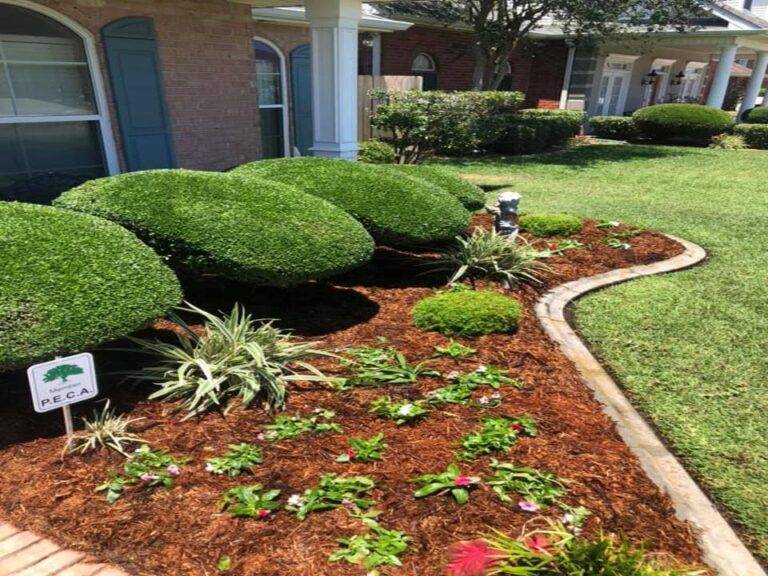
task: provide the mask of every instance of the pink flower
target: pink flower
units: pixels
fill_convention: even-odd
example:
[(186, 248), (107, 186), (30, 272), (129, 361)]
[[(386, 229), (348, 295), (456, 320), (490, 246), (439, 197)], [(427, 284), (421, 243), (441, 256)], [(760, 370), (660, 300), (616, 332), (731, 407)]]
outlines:
[(258, 518), (263, 519), (268, 518), (271, 514), (271, 510), (261, 509), (257, 511)]
[(496, 565), (504, 556), (497, 551), (490, 548), (486, 542), (482, 541), (467, 541), (458, 543), (452, 547), (449, 553), (450, 557), (447, 569), (448, 576), (483, 576), (488, 569)]
[(343, 507), (348, 510), (353, 510), (356, 508), (356, 504), (352, 501), (348, 499), (344, 499), (341, 503), (342, 507)]
[(539, 511), (540, 509), (539, 505), (532, 501), (520, 501), (518, 504), (519, 508), (524, 511), (533, 513)]
[(175, 464), (172, 464), (167, 467), (167, 473), (172, 476), (176, 476), (180, 475), (180, 471), (179, 467)]
[(146, 482), (151, 482), (159, 479), (159, 477), (148, 473), (145, 473), (140, 476), (141, 481)]
[(455, 480), (454, 482), (455, 486), (460, 487), (468, 487), (472, 485), (474, 483), (472, 478), (471, 478), (467, 476), (458, 476)]
[(547, 538), (542, 534), (537, 534), (533, 537), (527, 538), (524, 541), (525, 546), (530, 550), (536, 554), (549, 556), (552, 555), (552, 551), (551, 546)]
[(350, 459), (354, 459), (357, 455), (357, 453), (354, 449), (350, 448), (349, 448), (346, 453), (347, 455)]

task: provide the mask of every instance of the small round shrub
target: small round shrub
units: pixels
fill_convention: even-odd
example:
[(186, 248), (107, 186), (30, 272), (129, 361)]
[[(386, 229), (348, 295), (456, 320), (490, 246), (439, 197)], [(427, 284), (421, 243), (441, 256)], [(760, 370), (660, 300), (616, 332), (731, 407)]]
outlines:
[(534, 236), (540, 237), (565, 236), (577, 233), (581, 231), (583, 226), (582, 220), (575, 216), (567, 214), (529, 214), (520, 217), (520, 225), (523, 230)]
[(510, 333), (517, 330), (522, 311), (522, 305), (516, 300), (493, 291), (487, 290), (478, 291), (462, 289), (437, 294), (422, 300), (415, 305), (412, 311), (414, 325), (421, 330), (436, 331), (448, 336), (478, 336), (496, 333)]
[(132, 230), (160, 253), (172, 258), (173, 263), (192, 272), (219, 275), (235, 280), (265, 285), (288, 286), (337, 275), (368, 262), (373, 252), (373, 241), (363, 227), (345, 212), (328, 202), (285, 185), (256, 178), (239, 178), (233, 175), (185, 170), (159, 170), (126, 174), (92, 181), (63, 194), (55, 203), (60, 206), (100, 216), (117, 222)]
[(733, 130), (734, 135), (741, 136), (746, 144), (747, 147), (755, 149), (760, 149), (764, 150), (768, 149), (768, 124), (740, 124), (735, 126)]
[(727, 131), (733, 123), (733, 119), (727, 112), (714, 108), (696, 104), (660, 104), (639, 109), (633, 114), (633, 118), (638, 128), (643, 136), (656, 141), (666, 141), (679, 140), (706, 143), (714, 136)]
[(742, 121), (749, 124), (768, 124), (768, 108), (762, 107), (757, 107), (746, 111), (742, 116)]
[(181, 288), (174, 274), (151, 249), (122, 227), (102, 219), (45, 206), (0, 202), (0, 260), (2, 267), (0, 278), (0, 370), (16, 368), (38, 360), (77, 352), (129, 334), (166, 315), (182, 298)]
[(549, 148), (565, 144), (568, 139), (579, 134), (585, 121), (586, 117), (583, 112), (568, 110), (546, 109), (525, 109), (517, 112), (517, 121), (529, 126), (547, 126), (547, 136), (546, 147)]
[(431, 184), (450, 194), (460, 201), (467, 210), (475, 211), (484, 207), (486, 203), (486, 197), (482, 189), (446, 169), (427, 165), (420, 165), (406, 164), (404, 165), (393, 165), (389, 168), (396, 174), (403, 174)]
[(449, 240), (464, 231), (469, 223), (470, 213), (453, 196), (428, 184), (394, 174), (386, 167), (334, 159), (305, 157), (259, 161), (238, 167), (231, 173), (244, 177), (255, 177), (293, 185), (302, 191), (329, 201), (358, 219), (379, 243), (394, 245), (414, 245)]
[(594, 116), (589, 119), (589, 123), (592, 130), (592, 134), (599, 138), (618, 140), (633, 140), (639, 137), (639, 131), (634, 119), (632, 117), (614, 116)]
[(396, 157), (396, 153), (394, 147), (384, 142), (376, 140), (369, 140), (371, 141), (359, 142), (358, 160), (365, 163), (376, 164), (394, 164)]

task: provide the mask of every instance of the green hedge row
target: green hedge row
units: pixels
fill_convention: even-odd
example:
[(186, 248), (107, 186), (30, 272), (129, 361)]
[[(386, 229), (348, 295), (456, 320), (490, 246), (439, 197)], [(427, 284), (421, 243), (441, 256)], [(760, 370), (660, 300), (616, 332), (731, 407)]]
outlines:
[(245, 178), (234, 175), (183, 170), (160, 170), (126, 174), (92, 181), (65, 193), (55, 201), (55, 205), (103, 217), (121, 224), (134, 232), (158, 252), (171, 258), (176, 265), (194, 272), (217, 274), (236, 280), (267, 285), (286, 286), (337, 275), (367, 262), (373, 254), (373, 241), (362, 226), (345, 212), (328, 202), (285, 185), (252, 176)]
[(495, 151), (505, 154), (532, 154), (563, 145), (571, 138), (579, 134), (585, 120), (585, 116), (583, 112), (564, 110), (529, 109), (506, 116), (506, 127), (503, 134), (495, 144)]
[(768, 108), (764, 107), (758, 107), (746, 111), (742, 116), (742, 121), (749, 124), (768, 124)]
[(124, 228), (102, 219), (55, 208), (26, 204), (1, 202), (0, 207), (0, 260), (3, 272), (0, 276), (0, 370), (15, 368), (42, 359), (73, 353), (128, 334), (163, 316), (182, 299), (181, 289), (174, 274), (155, 253)]
[(593, 135), (600, 138), (619, 140), (626, 140), (630, 141), (636, 139), (640, 136), (640, 132), (633, 118), (620, 116), (594, 116), (589, 119), (589, 123)]
[(757, 149), (768, 149), (768, 124), (738, 124), (733, 129), (734, 134), (742, 137), (747, 147)]

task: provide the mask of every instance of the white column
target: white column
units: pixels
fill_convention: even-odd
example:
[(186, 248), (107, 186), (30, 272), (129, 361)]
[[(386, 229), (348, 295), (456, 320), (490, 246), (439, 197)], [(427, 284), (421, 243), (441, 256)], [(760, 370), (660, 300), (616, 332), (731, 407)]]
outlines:
[(735, 57), (738, 49), (737, 45), (728, 45), (721, 49), (720, 56), (710, 89), (706, 104), (708, 106), (721, 109), (723, 105), (729, 82), (732, 68), (735, 61)]
[(314, 155), (355, 160), (357, 156), (358, 78), (358, 30), (362, 7), (361, 0), (306, 0), (306, 8), (311, 30), (312, 48), (314, 144), (311, 149)]
[(560, 99), (559, 104), (559, 109), (566, 109), (569, 95), (571, 79), (575, 57), (576, 48), (574, 45), (570, 45), (568, 51)]
[(742, 105), (740, 109), (739, 114), (754, 107), (768, 67), (768, 52), (757, 52), (756, 58), (752, 74), (746, 86)]

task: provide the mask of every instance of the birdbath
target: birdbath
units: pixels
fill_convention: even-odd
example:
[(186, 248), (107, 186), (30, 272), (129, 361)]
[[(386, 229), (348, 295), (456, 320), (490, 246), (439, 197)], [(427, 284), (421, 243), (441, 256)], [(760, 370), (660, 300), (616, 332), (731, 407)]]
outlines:
[(519, 205), (522, 197), (519, 193), (509, 192), (504, 192), (498, 196), (498, 207), (489, 207), (487, 211), (495, 216), (495, 230), (500, 235), (508, 237), (513, 241), (519, 233)]

